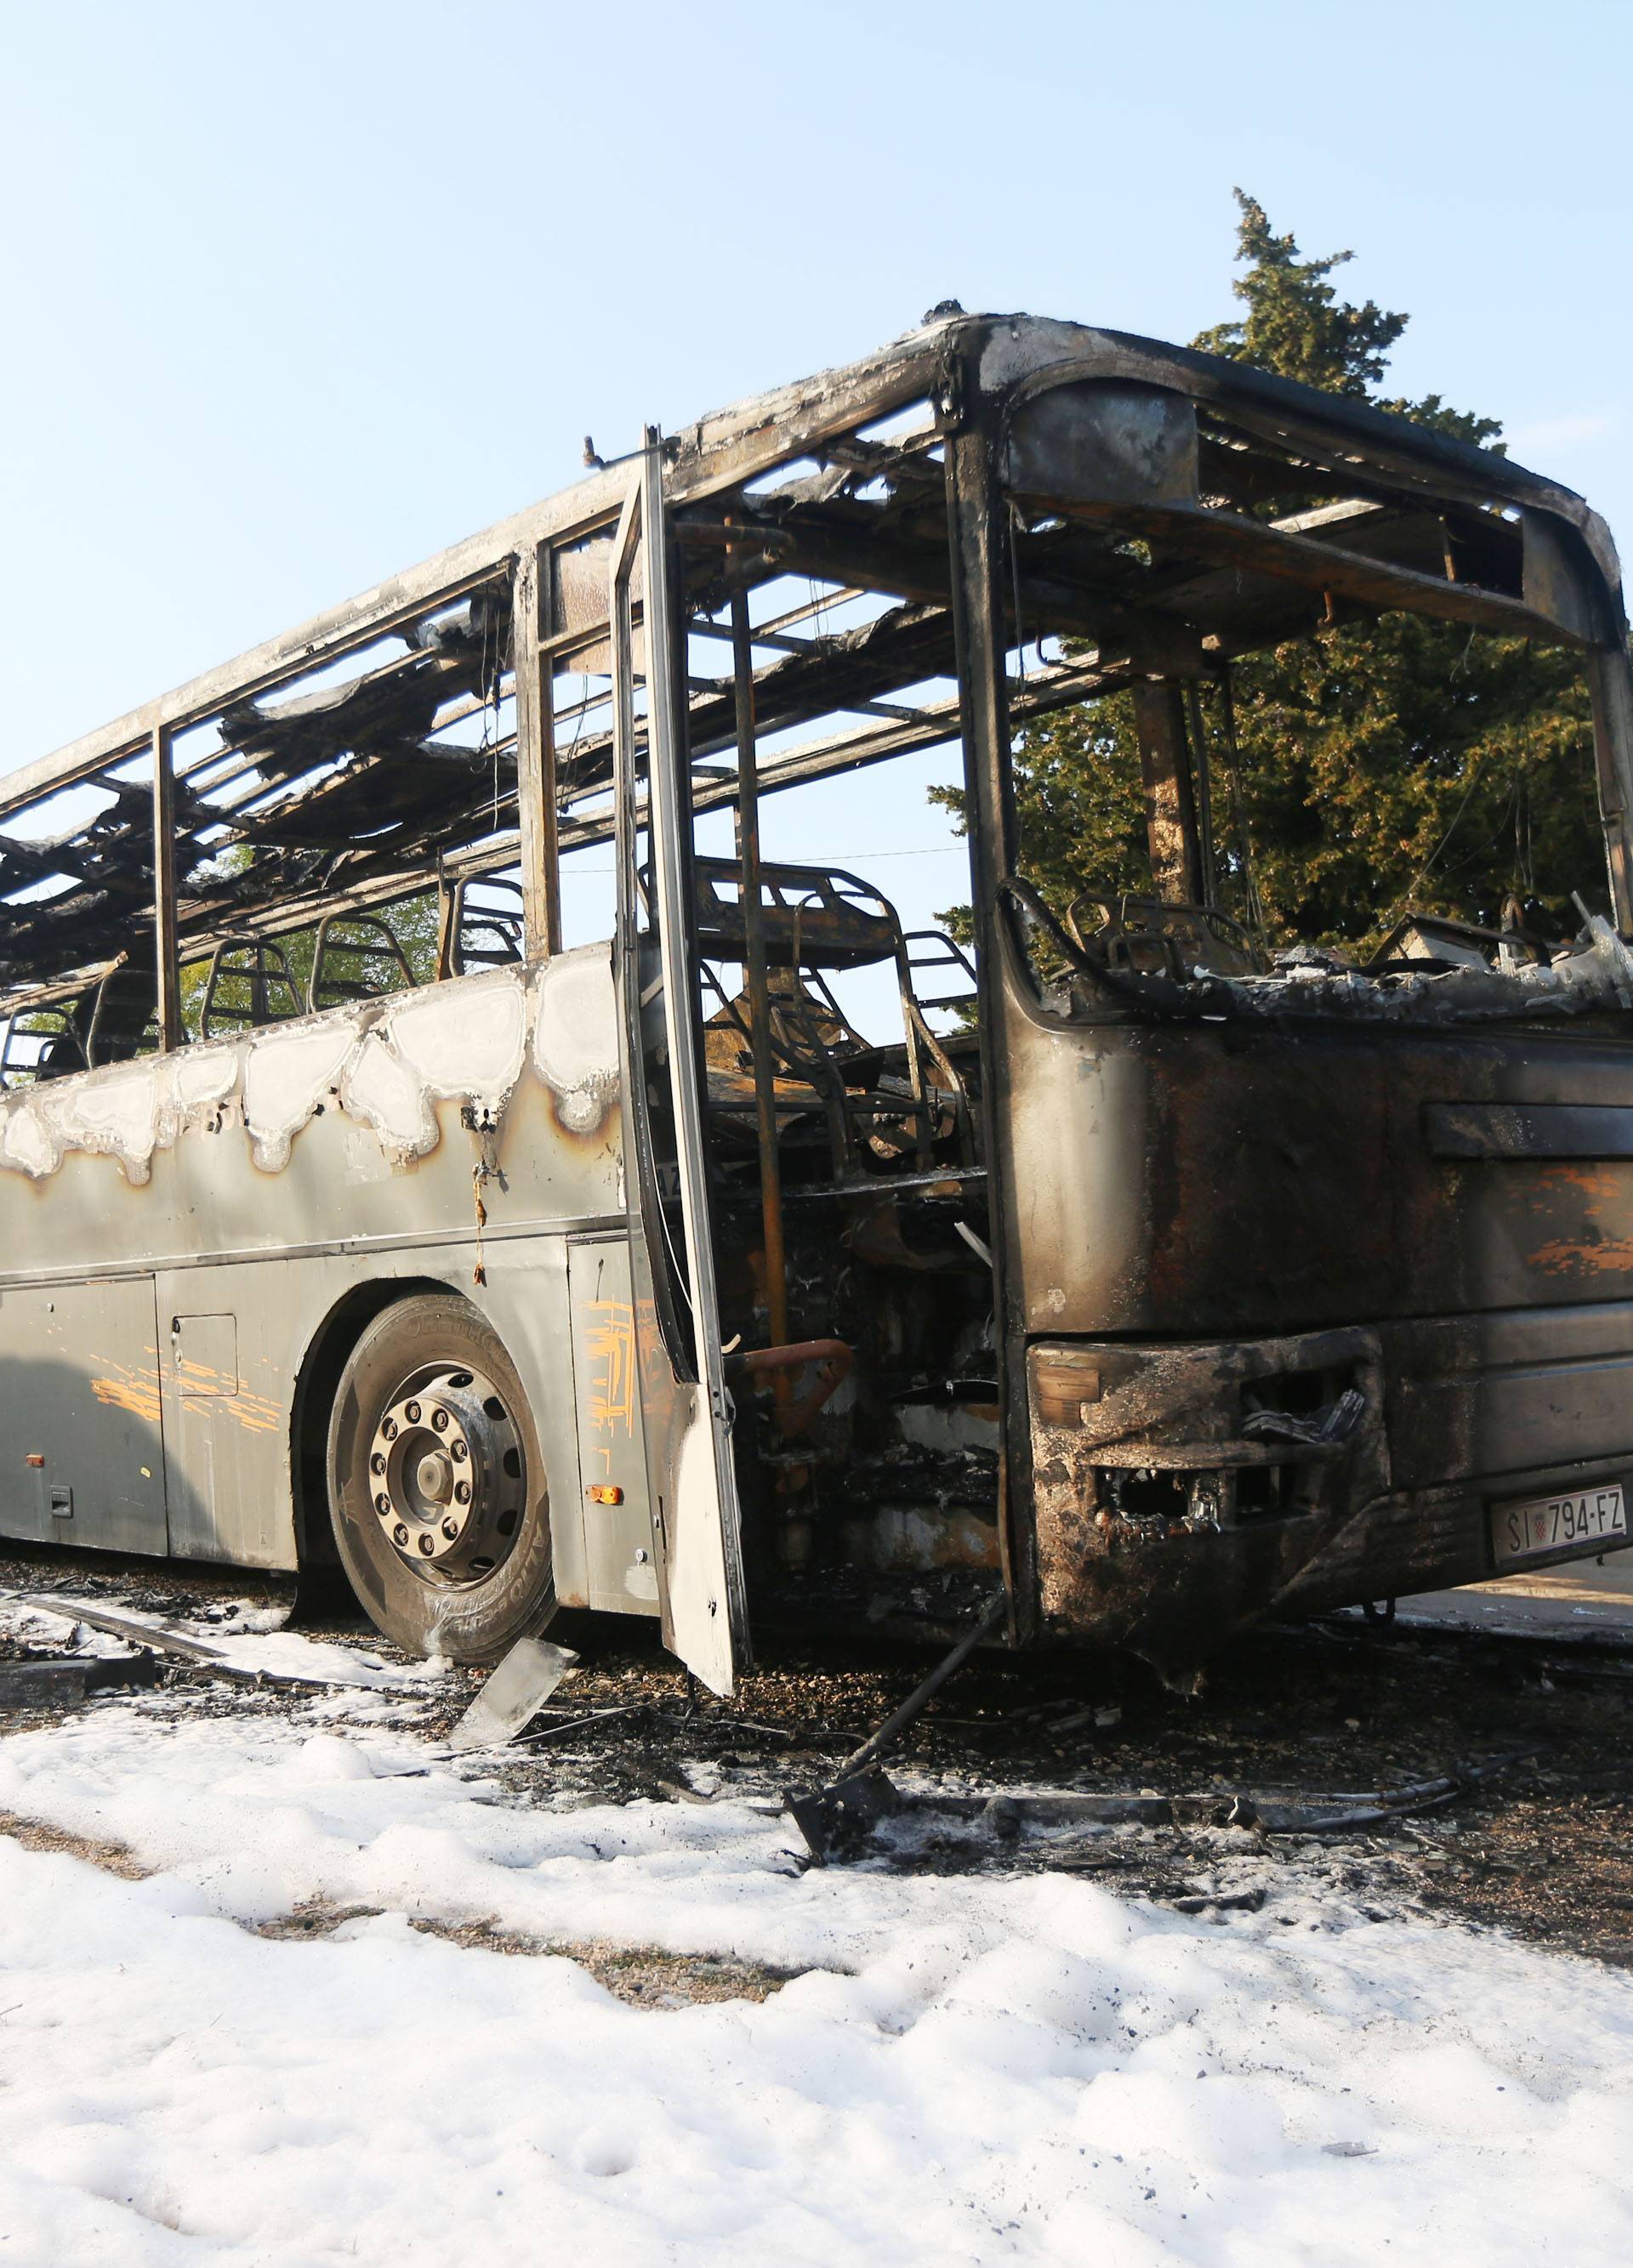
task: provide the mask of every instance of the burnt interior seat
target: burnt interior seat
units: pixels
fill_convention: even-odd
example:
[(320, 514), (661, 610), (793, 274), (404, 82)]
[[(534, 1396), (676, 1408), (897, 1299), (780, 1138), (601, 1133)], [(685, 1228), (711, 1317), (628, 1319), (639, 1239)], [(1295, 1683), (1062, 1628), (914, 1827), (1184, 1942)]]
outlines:
[(0, 1045), (0, 1090), (81, 1071), (90, 1065), (77, 1001), (70, 1001), (18, 1012), (7, 1019)]
[[(463, 877), (455, 883), (445, 913), (439, 957), (439, 978), (462, 975), (479, 969), (517, 964), (525, 958), (525, 927), (522, 891), (520, 883), (503, 876)], [(473, 886), (486, 894), (481, 901), (471, 896)]]
[(326, 915), (317, 926), (307, 1003), (314, 1012), (351, 1001), (378, 998), (394, 991), (414, 989), (418, 981), (402, 940), (382, 916), (357, 912)]
[[(1068, 910), (1067, 927), (1074, 942), (1092, 959), (1108, 968), (1141, 975), (1164, 975), (1186, 982), (1199, 970), (1226, 976), (1251, 976), (1262, 968), (1262, 960), (1243, 926), (1217, 908), (1133, 895), (1113, 897), (1088, 893), (1075, 898)], [(1092, 912), (1098, 917), (1093, 928), (1084, 926), (1084, 917)]]
[[(904, 933), (890, 902), (860, 878), (843, 871), (765, 861), (760, 866), (762, 925), (769, 965), (821, 971), (853, 969), (895, 958)], [(706, 957), (743, 961), (748, 944), (741, 863), (734, 859), (706, 858), (693, 861), (698, 949)]]
[(207, 1041), (235, 1027), (253, 1027), (299, 1016), (305, 1006), (282, 945), (272, 939), (240, 936), (220, 939), (214, 950), (208, 968), (200, 1010), (200, 1037)]
[(20, 1084), (57, 1078), (157, 1053), (160, 1044), (154, 968), (151, 950), (122, 953), (87, 991), (72, 999), (20, 1012), (7, 1022), (0, 1049), (0, 1090)]
[(92, 1069), (157, 1052), (159, 1043), (155, 973), (151, 953), (123, 954), (104, 975), (89, 998), (84, 1042), (85, 1060)]
[[(957, 946), (936, 933), (905, 934), (894, 905), (864, 880), (845, 871), (770, 861), (760, 867), (761, 925), (769, 969), (768, 1034), (777, 1073), (821, 1100), (837, 1178), (871, 1160), (895, 1159), (910, 1148), (923, 1166), (950, 1134), (966, 1160), (973, 1155), (973, 1128), (965, 1081), (928, 1023), (914, 990), (915, 968), (958, 965), (973, 987), (973, 971)], [(694, 860), (694, 909), (700, 961), (745, 962), (748, 939), (743, 866), (734, 859), (700, 858)], [(826, 982), (826, 975), (883, 962), (896, 969), (905, 1039), (895, 1048), (876, 1049), (853, 1028)], [(717, 980), (710, 980), (720, 1005), (705, 1042), (709, 1061), (721, 1071), (742, 1072), (752, 1060), (751, 1005), (746, 991), (729, 1000)], [(728, 1116), (752, 1105), (713, 1079), (712, 1100)]]

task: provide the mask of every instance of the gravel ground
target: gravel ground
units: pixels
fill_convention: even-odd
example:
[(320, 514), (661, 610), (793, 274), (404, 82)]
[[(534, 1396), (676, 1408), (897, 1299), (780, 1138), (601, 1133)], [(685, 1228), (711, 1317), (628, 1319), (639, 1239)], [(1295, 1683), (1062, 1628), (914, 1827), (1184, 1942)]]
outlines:
[[(1168, 1693), (1137, 1662), (1091, 1653), (977, 1657), (943, 1689), (890, 1761), (892, 1776), (917, 1802), (912, 1816), (886, 1823), (875, 1849), (892, 1863), (933, 1870), (1066, 1868), (1192, 1911), (1260, 1902), (1282, 1874), (1352, 1909), (1425, 1910), (1633, 1967), (1633, 1760), (1625, 1753), (1633, 1699), (1633, 1630), (1626, 1650), (1480, 1634), (1389, 1631), (1343, 1617), (1306, 1629), (1267, 1631), (1219, 1657), (1195, 1698)], [(564, 1616), (551, 1634), (582, 1657), (529, 1735), (496, 1765), (508, 1800), (521, 1806), (660, 1798), (698, 1803), (723, 1792), (774, 1801), (787, 1787), (810, 1791), (907, 1693), (935, 1658), (867, 1637), (761, 1632), (759, 1664), (728, 1705), (688, 1687), (650, 1624)], [(284, 1580), (9, 1545), (0, 1551), (0, 1591), (36, 1594), (55, 1588), (137, 1614), (168, 1616), (203, 1637), (294, 1602)], [(1235, 1792), (1282, 1790), (1313, 1795), (1418, 1783), (1474, 1768), (1489, 1775), (1452, 1802), (1369, 1832), (1273, 1837), (1223, 1823)], [(935, 1809), (936, 1798), (1046, 1790), (1217, 1796), (1211, 1822), (1002, 1834)], [(210, 1713), (309, 1707), (311, 1692), (225, 1679), (181, 1665), (166, 1672), (170, 1704)], [(377, 1713), (438, 1745), (482, 1683), (482, 1673), (455, 1669), (410, 1701), (381, 1697)], [(302, 1630), (395, 1658), (361, 1619), (336, 1611), (303, 1618)], [(31, 1632), (26, 1646), (0, 1634), (0, 1659), (49, 1646)], [(661, 1993), (665, 1980), (634, 1976), (630, 1984)]]

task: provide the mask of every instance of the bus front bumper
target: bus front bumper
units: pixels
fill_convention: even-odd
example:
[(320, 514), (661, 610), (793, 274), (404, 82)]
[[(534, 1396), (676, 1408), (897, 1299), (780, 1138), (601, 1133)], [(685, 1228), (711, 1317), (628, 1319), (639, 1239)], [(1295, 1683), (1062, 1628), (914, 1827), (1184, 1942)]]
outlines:
[[(1170, 1682), (1187, 1685), (1219, 1645), (1262, 1621), (1488, 1579), (1496, 1572), (1491, 1542), (1492, 1508), (1508, 1500), (1633, 1479), (1633, 1302), (1604, 1307), (1331, 1329), (1272, 1339), (1160, 1345), (1081, 1341), (1037, 1342), (1027, 1350), (1038, 1616), (1041, 1636), (1123, 1646), (1149, 1660)], [(1592, 1555), (1592, 1544), (1553, 1557)]]

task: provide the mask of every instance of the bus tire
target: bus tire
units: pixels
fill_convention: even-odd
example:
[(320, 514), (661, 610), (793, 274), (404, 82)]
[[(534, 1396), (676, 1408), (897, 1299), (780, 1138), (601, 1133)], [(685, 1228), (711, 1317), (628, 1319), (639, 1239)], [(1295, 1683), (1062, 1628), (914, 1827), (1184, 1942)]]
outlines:
[(337, 1551), (358, 1602), (382, 1635), (407, 1652), (477, 1665), (497, 1661), (518, 1638), (541, 1631), (555, 1613), (548, 1486), (537, 1432), (519, 1374), (498, 1336), (471, 1305), (454, 1293), (413, 1295), (389, 1307), (363, 1331), (340, 1377), (330, 1416), (328, 1450), (329, 1501)]

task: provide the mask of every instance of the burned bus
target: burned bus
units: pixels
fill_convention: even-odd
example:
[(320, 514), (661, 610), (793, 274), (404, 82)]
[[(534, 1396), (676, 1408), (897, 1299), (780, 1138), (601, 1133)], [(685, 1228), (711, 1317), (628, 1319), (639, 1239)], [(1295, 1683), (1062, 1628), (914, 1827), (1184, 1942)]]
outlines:
[[(1604, 526), (1574, 495), (1486, 451), (1209, 356), (1066, 322), (948, 313), (868, 358), (661, 435), (541, 504), (6, 778), (1, 796), (0, 1528), (15, 1538), (345, 1576), (380, 1631), (406, 1647), (485, 1662), (565, 1606), (661, 1617), (667, 1644), (717, 1692), (748, 1663), (752, 1620), (802, 1612), (956, 1634), (1006, 1604), (1009, 1642), (1097, 1641), (1135, 1648), (1174, 1677), (1252, 1624), (1602, 1551), (1623, 1542), (1633, 1436), (1633, 888), (1628, 843), (1633, 699), (1617, 564)], [(1605, 850), (1560, 934), (1408, 917), (1370, 959), (1286, 950), (1231, 913), (1232, 669), (1326, 622), (1403, 614), (1569, 653), (1592, 702), (1582, 770)], [(1136, 718), (1149, 885), (1063, 904), (1030, 875), (1015, 816), (1015, 735), (1048, 712), (1124, 695)], [(968, 939), (906, 924), (878, 872), (765, 850), (767, 802), (855, 774), (861, 833), (881, 766), (956, 749), (968, 848)], [(609, 876), (602, 938), (567, 939), (567, 880), (587, 858)]]

